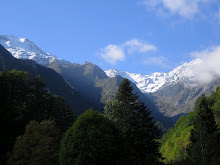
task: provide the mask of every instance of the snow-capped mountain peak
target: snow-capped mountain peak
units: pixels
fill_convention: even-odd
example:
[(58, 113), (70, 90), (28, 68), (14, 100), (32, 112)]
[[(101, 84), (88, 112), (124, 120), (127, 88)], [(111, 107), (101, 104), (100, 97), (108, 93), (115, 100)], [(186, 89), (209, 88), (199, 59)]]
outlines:
[(63, 60), (52, 55), (44, 52), (39, 48), (32, 42), (25, 38), (20, 38), (12, 36), (6, 35), (1, 35), (0, 38), (0, 44), (6, 48), (15, 58), (22, 59), (27, 59), (36, 61), (39, 64), (45, 66), (47, 66), (55, 61), (59, 63), (60, 64), (71, 64), (70, 62)]
[[(136, 73), (131, 73), (123, 71), (120, 71), (116, 69), (112, 69), (105, 71), (108, 77), (114, 77), (117, 75), (119, 75), (130, 80), (135, 83), (140, 90), (144, 93), (150, 93), (155, 92), (159, 89), (166, 84), (172, 85), (180, 81), (188, 82), (193, 81), (193, 79), (196, 73), (193, 71), (193, 67), (201, 63), (201, 60), (197, 59), (188, 63), (184, 63), (184, 64), (167, 73), (161, 72), (156, 72), (149, 75), (144, 75)], [(58, 64), (71, 65), (73, 64), (69, 62), (64, 60), (63, 60), (43, 51), (32, 42), (29, 40), (25, 38), (20, 38), (12, 36), (4, 35), (0, 35), (0, 44), (6, 48), (15, 58), (22, 59), (26, 59), (33, 60), (39, 64), (45, 66), (47, 66), (54, 62), (57, 62)], [(88, 61), (81, 65), (86, 65), (90, 64)]]
[(133, 73), (118, 71), (117, 69), (113, 69), (107, 70), (105, 72), (108, 76), (109, 77), (114, 77), (117, 75), (119, 75), (130, 80), (135, 83), (140, 90), (144, 93), (150, 93), (155, 92), (163, 86), (163, 85), (168, 84), (172, 85), (180, 81), (191, 81), (195, 75), (195, 74), (192, 70), (192, 68), (201, 63), (201, 60), (197, 59), (194, 60), (188, 63), (185, 63), (182, 65), (167, 73), (161, 72), (156, 72), (149, 75), (144, 75)]

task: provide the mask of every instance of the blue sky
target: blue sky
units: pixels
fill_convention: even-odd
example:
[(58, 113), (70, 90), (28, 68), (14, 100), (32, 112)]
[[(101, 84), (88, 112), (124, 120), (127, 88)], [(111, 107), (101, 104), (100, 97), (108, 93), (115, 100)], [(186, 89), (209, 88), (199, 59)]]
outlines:
[(220, 45), (220, 2), (217, 0), (131, 0), (95, 0), (91, 1), (87, 0), (52, 0), (18, 0), (9, 0), (5, 1), (1, 1), (0, 20), (0, 35), (13, 35), (19, 37), (26, 38), (32, 41), (44, 51), (74, 63), (82, 63), (89, 61), (96, 64), (105, 70), (113, 68), (134, 73), (149, 74), (153, 72), (166, 72), (171, 70), (177, 66), (192, 59), (191, 52), (203, 52), (209, 48)]

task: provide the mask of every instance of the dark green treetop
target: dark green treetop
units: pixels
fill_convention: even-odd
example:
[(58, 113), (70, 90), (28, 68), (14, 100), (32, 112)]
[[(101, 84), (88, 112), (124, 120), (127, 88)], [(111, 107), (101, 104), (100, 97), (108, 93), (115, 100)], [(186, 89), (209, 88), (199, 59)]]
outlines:
[(121, 83), (119, 87), (115, 97), (112, 102), (110, 102), (105, 106), (104, 115), (110, 120), (119, 128), (122, 141), (121, 146), (123, 155), (121, 159), (122, 163), (127, 164), (144, 164), (148, 163), (155, 164), (157, 163), (157, 159), (160, 155), (158, 151), (159, 143), (155, 140), (158, 138), (159, 132), (152, 117), (150, 116), (150, 112), (144, 104), (144, 103), (139, 101), (137, 95), (133, 93), (133, 89), (130, 85), (129, 79), (124, 79)]
[(61, 144), (59, 160), (61, 165), (98, 165), (107, 164), (105, 165), (117, 164), (118, 156), (118, 135), (119, 137), (118, 129), (106, 118), (100, 113), (91, 109), (89, 109), (84, 113), (80, 115), (74, 123), (72, 127), (67, 130), (62, 139)]
[(55, 126), (55, 122), (53, 121), (43, 121), (39, 123), (35, 121), (30, 121), (28, 125), (26, 126), (24, 135), (18, 137), (13, 149), (13, 153), (10, 157), (8, 163), (10, 165), (41, 165), (39, 164), (46, 165), (54, 165), (58, 164), (58, 157), (59, 147), (60, 135), (59, 131)]
[(209, 106), (208, 103), (207, 99), (203, 94), (197, 101), (195, 105), (195, 109), (196, 115), (193, 121), (193, 124), (194, 128), (192, 129), (191, 136), (191, 141), (192, 141), (190, 149), (192, 162), (195, 164), (204, 164), (213, 163), (217, 161), (216, 157), (219, 155), (218, 150), (220, 150), (215, 147), (218, 147), (219, 143), (219, 138), (217, 125), (214, 116), (213, 112)]

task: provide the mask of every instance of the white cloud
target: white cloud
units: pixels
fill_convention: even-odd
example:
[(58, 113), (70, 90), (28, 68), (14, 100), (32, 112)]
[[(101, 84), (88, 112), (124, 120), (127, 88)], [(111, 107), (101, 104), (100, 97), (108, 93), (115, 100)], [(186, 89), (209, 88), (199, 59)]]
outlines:
[(124, 43), (124, 45), (127, 49), (129, 54), (130, 53), (136, 52), (143, 53), (150, 51), (155, 51), (157, 50), (156, 46), (149, 44), (148, 45), (145, 41), (141, 41), (136, 39), (131, 39), (133, 40), (130, 40)]
[(101, 57), (107, 62), (113, 65), (117, 63), (119, 61), (124, 61), (126, 58), (126, 54), (125, 56), (126, 51), (128, 54), (138, 53), (142, 53), (140, 54), (146, 53), (150, 51), (156, 51), (157, 49), (157, 47), (151, 44), (148, 44), (147, 42), (136, 39), (132, 39), (132, 40), (127, 41), (119, 45), (115, 45), (111, 44), (107, 46), (106, 47), (101, 49), (100, 54)]
[(115, 64), (119, 61), (124, 61), (125, 59), (125, 55), (124, 50), (120, 47), (116, 45), (109, 45), (105, 47), (106, 48), (101, 49), (101, 57), (107, 61), (105, 62), (107, 62), (114, 65)]
[(193, 72), (195, 72), (196, 76), (195, 79), (197, 82), (204, 83), (208, 83), (220, 77), (220, 46), (214, 46), (216, 47), (211, 47), (200, 52), (195, 52), (191, 53), (192, 56), (201, 60), (201, 63), (192, 68)]
[(143, 2), (147, 9), (154, 10), (156, 10), (159, 14), (164, 13), (164, 14), (168, 12), (169, 14), (174, 15), (176, 14), (187, 19), (192, 19), (196, 14), (200, 12), (200, 7), (202, 3), (210, 2), (207, 0), (144, 0)]

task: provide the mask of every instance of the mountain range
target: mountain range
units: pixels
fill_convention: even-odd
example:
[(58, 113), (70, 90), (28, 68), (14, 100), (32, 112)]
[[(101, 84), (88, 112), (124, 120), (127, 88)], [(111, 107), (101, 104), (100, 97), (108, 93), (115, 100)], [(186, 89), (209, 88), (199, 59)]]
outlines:
[[(71, 89), (70, 91), (74, 91), (76, 95), (82, 98), (86, 104), (85, 104), (84, 108), (90, 106), (98, 110), (103, 111), (104, 104), (112, 99), (117, 90), (117, 88), (123, 78), (127, 78), (131, 81), (135, 91), (140, 97), (140, 99), (144, 101), (152, 111), (153, 116), (161, 120), (166, 120), (162, 114), (169, 116), (175, 116), (182, 113), (187, 113), (193, 110), (193, 105), (196, 99), (201, 93), (210, 94), (216, 87), (220, 85), (220, 80), (216, 79), (208, 84), (203, 84), (195, 86), (188, 85), (194, 81), (195, 75), (192, 69), (195, 66), (200, 64), (202, 60), (196, 59), (188, 63), (185, 63), (168, 73), (161, 73), (157, 72), (149, 75), (144, 75), (120, 71), (113, 69), (104, 71), (96, 65), (86, 61), (84, 64), (77, 64), (66, 61), (44, 52), (32, 42), (24, 38), (19, 38), (12, 36), (2, 35), (0, 38), (0, 44), (11, 53), (14, 57), (31, 63), (30, 59), (36, 62), (38, 67), (42, 66), (54, 71), (60, 75), (61, 75), (65, 82)], [(170, 122), (173, 119), (169, 118)], [(79, 113), (83, 111), (80, 110)]]
[(190, 81), (194, 79), (195, 73), (193, 73), (191, 68), (201, 63), (201, 61), (200, 59), (196, 59), (188, 63), (185, 63), (182, 65), (167, 73), (163, 72), (156, 72), (149, 75), (144, 75), (133, 73), (126, 72), (122, 71), (118, 71), (117, 69), (113, 69), (107, 70), (104, 72), (110, 77), (114, 77), (117, 75), (119, 75), (130, 80), (135, 83), (140, 90), (144, 93), (154, 93), (166, 84), (167, 85), (174, 85), (179, 82), (181, 81), (185, 83)]
[[(101, 69), (96, 65), (86, 61), (83, 65), (68, 62), (51, 55), (49, 55), (41, 50), (34, 44), (30, 41), (26, 39), (21, 39), (16, 37), (10, 36), (0, 36), (0, 44), (4, 46), (0, 46), (0, 63), (1, 65), (0, 70), (7, 69), (14, 69), (26, 71), (30, 73), (34, 77), (40, 75), (43, 80), (48, 88), (54, 93), (64, 97), (64, 99), (72, 108), (76, 115), (80, 114), (91, 107), (102, 112), (105, 104), (112, 99), (117, 91), (118, 87), (120, 83), (123, 79), (120, 75), (113, 78), (109, 78), (102, 69)], [(175, 117), (171, 118), (165, 116), (157, 110), (152, 101), (137, 88), (135, 84), (130, 82), (134, 89), (134, 93), (138, 93), (139, 97), (148, 107), (152, 112), (152, 116), (158, 121), (162, 122), (164, 126), (172, 126), (179, 117)], [(48, 55), (48, 57), (44, 57)]]
[(220, 84), (220, 78), (218, 77), (207, 83), (201, 82), (196, 78), (200, 73), (194, 70), (202, 65), (202, 59), (195, 59), (190, 62), (184, 64), (178, 67), (167, 73), (156, 72), (149, 75), (144, 75), (133, 73), (126, 72), (122, 71), (118, 71), (117, 69), (111, 69), (104, 72), (110, 77), (114, 77), (119, 75), (130, 80), (135, 83), (140, 90), (146, 95), (149, 96), (161, 113), (168, 116), (174, 116), (183, 113), (187, 113), (193, 111), (193, 106), (197, 98), (203, 93), (209, 96)]

